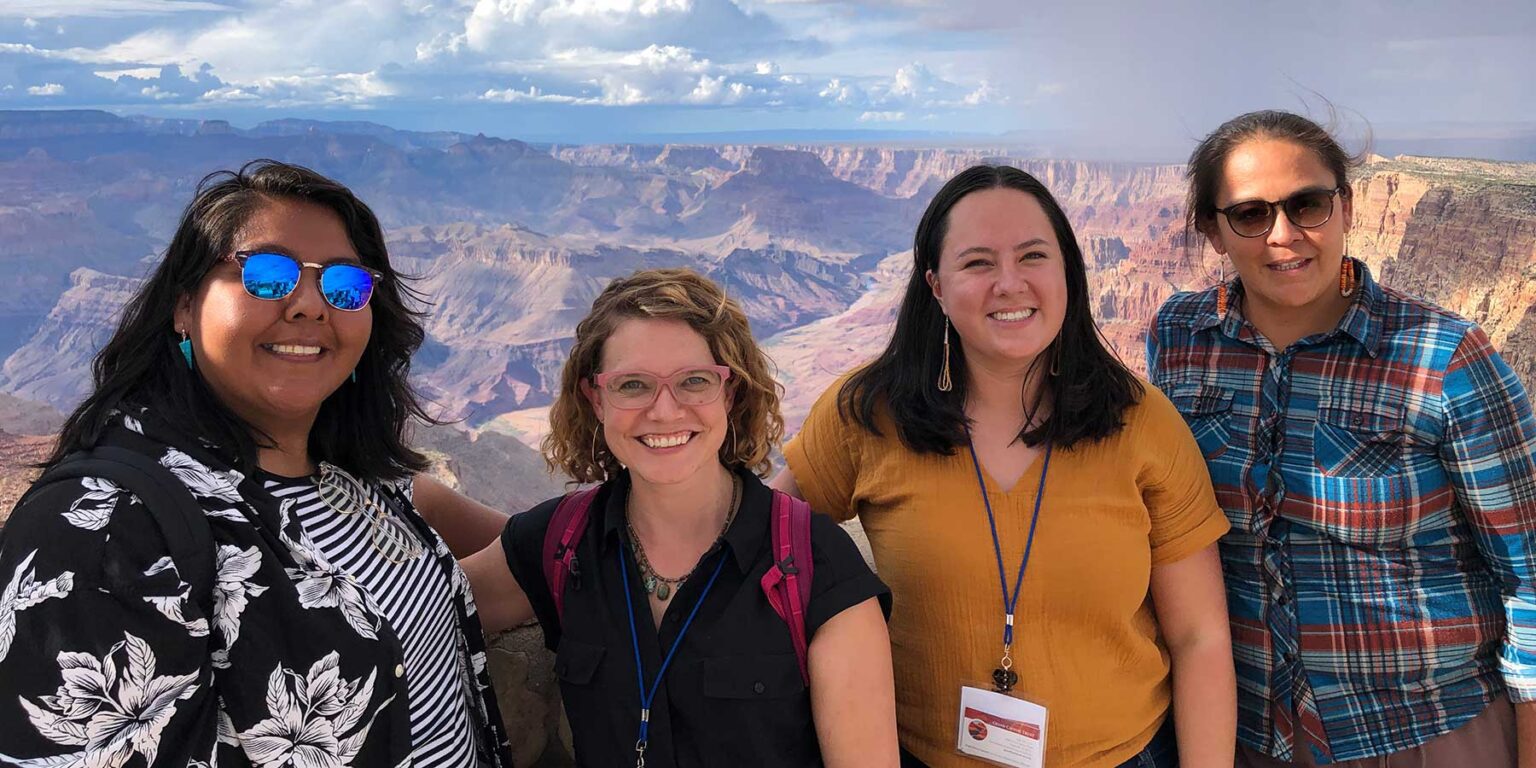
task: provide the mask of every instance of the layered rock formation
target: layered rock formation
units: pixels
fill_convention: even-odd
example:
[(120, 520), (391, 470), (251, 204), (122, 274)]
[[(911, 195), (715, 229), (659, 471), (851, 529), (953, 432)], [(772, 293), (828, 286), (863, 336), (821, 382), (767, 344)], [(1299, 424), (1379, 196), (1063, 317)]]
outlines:
[(13, 395), (46, 403), (60, 410), (70, 410), (85, 396), (91, 385), (89, 364), (96, 351), (109, 339), (117, 324), (119, 311), (141, 284), (138, 279), (105, 274), (81, 267), (70, 274), (70, 288), (60, 297), (30, 341), (7, 359), (0, 369), (0, 388)]
[(1536, 380), (1536, 238), (1536, 166), (1424, 158), (1381, 159), (1369, 166), (1356, 186), (1355, 219), (1350, 235), (1351, 251), (1368, 261), (1384, 284), (1424, 298), (1481, 324), (1504, 358), (1518, 371), (1529, 391)]

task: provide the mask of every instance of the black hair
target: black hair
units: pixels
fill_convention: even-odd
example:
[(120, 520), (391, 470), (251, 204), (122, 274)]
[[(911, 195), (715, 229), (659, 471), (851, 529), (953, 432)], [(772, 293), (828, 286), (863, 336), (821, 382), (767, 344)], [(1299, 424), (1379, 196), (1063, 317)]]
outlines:
[(93, 360), (93, 391), (68, 418), (47, 464), (54, 464), (72, 452), (96, 445), (116, 408), (140, 404), (171, 425), (196, 425), (196, 436), (215, 445), (247, 475), (255, 469), (258, 449), (270, 445), (271, 439), (240, 418), (214, 394), (197, 371), (188, 368), (178, 348), (173, 313), (180, 299), (196, 291), (212, 268), (234, 248), (237, 235), (257, 211), (274, 200), (293, 200), (321, 206), (337, 214), (363, 264), (383, 274), (372, 295), (372, 334), (356, 369), (357, 383), (346, 383), (323, 401), (308, 439), (312, 459), (329, 462), (366, 477), (395, 479), (427, 467), (427, 457), (407, 446), (405, 432), (412, 418), (432, 424), (409, 380), (411, 357), (424, 340), (422, 297), (390, 264), (377, 216), (345, 186), (304, 167), (270, 160), (255, 160), (234, 171), (219, 171), (202, 178), (159, 264), (123, 309), (118, 327)]
[(1335, 183), (1346, 199), (1353, 195), (1348, 176), (1349, 169), (1361, 163), (1360, 157), (1350, 155), (1329, 131), (1312, 120), (1290, 112), (1275, 110), (1262, 110), (1239, 115), (1220, 125), (1200, 142), (1190, 156), (1185, 174), (1188, 184), (1185, 210), (1186, 246), (1198, 247), (1201, 242), (1194, 234), (1204, 235), (1214, 223), (1217, 212), (1216, 198), (1230, 153), (1242, 144), (1252, 139), (1273, 139), (1291, 142), (1314, 152), (1335, 177)]
[(1046, 212), (1063, 255), (1068, 300), (1061, 331), (1051, 345), (1037, 356), (1025, 380), (1036, 376), (1041, 365), (1056, 365), (1047, 386), (1039, 387), (1035, 403), (1026, 403), (1026, 413), (1033, 413), (1049, 399), (1049, 416), (1031, 429), (1021, 429), (1020, 440), (1032, 446), (1046, 441), (1066, 449), (1083, 440), (1095, 441), (1115, 434), (1124, 425), (1123, 412), (1144, 393), (1140, 382), (1104, 344), (1091, 314), (1084, 258), (1067, 217), (1046, 187), (1032, 175), (1010, 166), (977, 165), (958, 173), (937, 192), (918, 223), (913, 246), (914, 264), (890, 342), (880, 356), (847, 379), (838, 394), (839, 414), (877, 436), (876, 409), (887, 408), (902, 442), (915, 452), (950, 455), (968, 440), (964, 407), (968, 385), (963, 345), (951, 342), (952, 389), (946, 393), (936, 388), (943, 362), (944, 316), (927, 282), (926, 272), (937, 271), (951, 209), (970, 193), (997, 188), (1010, 188), (1033, 196)]

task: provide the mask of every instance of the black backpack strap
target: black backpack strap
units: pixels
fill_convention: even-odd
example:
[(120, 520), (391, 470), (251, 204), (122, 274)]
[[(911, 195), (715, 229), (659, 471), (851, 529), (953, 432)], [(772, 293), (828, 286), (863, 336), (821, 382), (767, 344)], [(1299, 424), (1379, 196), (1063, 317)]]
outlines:
[(209, 525), (201, 506), (188, 488), (167, 468), (142, 453), (114, 446), (99, 446), (91, 450), (71, 454), (43, 474), (34, 485), (34, 489), (62, 480), (90, 477), (105, 479), (130, 492), (145, 505), (167, 543), (170, 555), (182, 580), (190, 585), (190, 595), (211, 619), (213, 614), (212, 593), (215, 577), (215, 550)]

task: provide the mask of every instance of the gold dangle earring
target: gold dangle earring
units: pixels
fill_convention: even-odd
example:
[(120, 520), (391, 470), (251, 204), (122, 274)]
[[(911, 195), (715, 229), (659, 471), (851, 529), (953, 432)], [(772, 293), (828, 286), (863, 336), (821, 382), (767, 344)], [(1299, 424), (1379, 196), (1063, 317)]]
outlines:
[(1339, 289), (1340, 295), (1346, 298), (1352, 296), (1356, 289), (1357, 285), (1357, 280), (1354, 267), (1351, 259), (1346, 252), (1341, 263)]
[(1219, 268), (1219, 274), (1216, 300), (1217, 304), (1217, 312), (1220, 317), (1225, 317), (1228, 310), (1228, 287), (1225, 280), (1224, 273), (1224, 260)]
[(944, 320), (943, 343), (943, 359), (941, 373), (937, 383), (938, 390), (942, 392), (952, 392), (952, 382), (950, 366), (950, 350), (949, 333), (950, 323), (946, 313)]
[(591, 459), (595, 468), (602, 468), (601, 462), (599, 461), (597, 444), (599, 433), (601, 429), (601, 422), (594, 428), (591, 447)]

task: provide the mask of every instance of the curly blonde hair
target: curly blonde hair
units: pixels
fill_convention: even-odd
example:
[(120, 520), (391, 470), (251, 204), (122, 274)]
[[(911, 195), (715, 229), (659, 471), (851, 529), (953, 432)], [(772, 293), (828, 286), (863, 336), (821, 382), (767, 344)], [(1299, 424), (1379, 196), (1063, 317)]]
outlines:
[(602, 440), (595, 439), (600, 424), (580, 385), (598, 374), (604, 343), (624, 320), (634, 318), (681, 320), (705, 338), (717, 363), (729, 367), (734, 398), (728, 417), (730, 436), (718, 452), (721, 463), (733, 471), (744, 466), (762, 477), (770, 470), (770, 452), (782, 440), (784, 428), (780, 405), (782, 387), (774, 380), (769, 359), (753, 338), (746, 313), (716, 283), (688, 269), (650, 269), (612, 281), (596, 299), (589, 314), (576, 326), (575, 341), (562, 372), (560, 389), (550, 412), (551, 432), (543, 439), (542, 450), (550, 470), (562, 472), (578, 483), (600, 482), (615, 477), (622, 467)]

